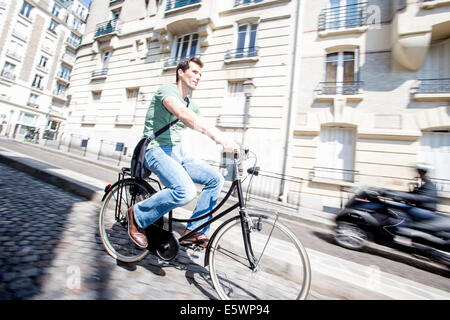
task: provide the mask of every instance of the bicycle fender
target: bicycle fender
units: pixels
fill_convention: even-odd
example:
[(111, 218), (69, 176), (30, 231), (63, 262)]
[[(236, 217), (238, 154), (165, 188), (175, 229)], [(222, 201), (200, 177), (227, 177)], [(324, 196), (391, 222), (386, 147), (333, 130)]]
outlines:
[(119, 184), (119, 183), (127, 181), (135, 181), (142, 182), (142, 186), (143, 184), (147, 189), (147, 191), (151, 193), (155, 193), (157, 191), (150, 186), (148, 186), (148, 183), (143, 180), (141, 180), (133, 178), (125, 178), (124, 180), (120, 180), (111, 185), (107, 185), (105, 188), (105, 191), (103, 196), (101, 200), (103, 202), (110, 191), (111, 190)]

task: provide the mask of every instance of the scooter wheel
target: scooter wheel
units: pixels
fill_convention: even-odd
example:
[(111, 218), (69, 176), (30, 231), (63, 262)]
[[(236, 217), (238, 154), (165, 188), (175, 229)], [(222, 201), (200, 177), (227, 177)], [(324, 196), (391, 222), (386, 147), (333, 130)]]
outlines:
[(360, 227), (353, 223), (341, 221), (337, 222), (337, 226), (335, 232), (335, 239), (338, 244), (343, 247), (348, 249), (355, 250), (361, 250), (365, 247), (367, 242), (369, 238), (367, 232), (360, 228)]

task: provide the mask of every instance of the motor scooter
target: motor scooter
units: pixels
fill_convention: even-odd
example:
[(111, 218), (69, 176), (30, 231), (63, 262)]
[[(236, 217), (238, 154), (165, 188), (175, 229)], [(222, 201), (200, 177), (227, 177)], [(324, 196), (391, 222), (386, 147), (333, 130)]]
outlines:
[(354, 195), (337, 214), (335, 220), (334, 237), (336, 242), (341, 246), (349, 249), (362, 251), (370, 241), (385, 246), (406, 251), (417, 256), (422, 256), (450, 267), (450, 216), (438, 213), (431, 219), (418, 221), (408, 213), (409, 204), (402, 199), (399, 193), (391, 190), (387, 193), (382, 189), (364, 187), (356, 191)]

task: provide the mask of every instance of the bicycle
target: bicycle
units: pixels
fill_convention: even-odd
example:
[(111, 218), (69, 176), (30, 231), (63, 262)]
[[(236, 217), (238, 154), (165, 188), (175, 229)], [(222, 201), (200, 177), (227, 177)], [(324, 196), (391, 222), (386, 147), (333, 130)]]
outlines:
[[(258, 176), (259, 167), (253, 166), (247, 170), (250, 180), (245, 199), (239, 169), (243, 160), (249, 159), (249, 149), (244, 149), (234, 154), (229, 167), (232, 171), (232, 183), (223, 200), (210, 212), (194, 219), (184, 219), (174, 218), (171, 210), (168, 216), (166, 229), (163, 217), (147, 228), (148, 247), (144, 249), (137, 247), (130, 239), (127, 232), (127, 211), (130, 206), (158, 192), (151, 184), (157, 185), (160, 191), (162, 187), (157, 180), (150, 177), (142, 181), (131, 177), (129, 168), (122, 168), (117, 182), (106, 187), (99, 218), (99, 227), (101, 239), (106, 250), (113, 258), (123, 262), (138, 262), (151, 253), (165, 261), (171, 261), (177, 258), (181, 243), (195, 232), (214, 222), (232, 212), (237, 210), (237, 214), (224, 222), (215, 230), (205, 250), (204, 263), (208, 269), (214, 287), (220, 299), (282, 299), (286, 300), (299, 299), (306, 299), (309, 292), (311, 280), (310, 262), (306, 251), (302, 244), (290, 230), (279, 221), (279, 213), (263, 209), (264, 214), (258, 213), (250, 213), (246, 205), (253, 176)], [(200, 220), (211, 215), (211, 219), (184, 236), (176, 237), (173, 232), (173, 222), (183, 223)], [(237, 193), (237, 202), (218, 213), (219, 209), (228, 201), (233, 192)], [(201, 247), (193, 245), (192, 249), (202, 249)]]

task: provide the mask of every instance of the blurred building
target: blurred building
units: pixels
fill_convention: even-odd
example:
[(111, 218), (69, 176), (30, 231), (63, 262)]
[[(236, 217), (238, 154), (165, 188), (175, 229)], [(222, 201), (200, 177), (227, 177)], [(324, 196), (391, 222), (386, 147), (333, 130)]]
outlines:
[[(199, 55), (205, 64), (202, 81), (193, 94), (205, 119), (249, 146), (258, 156), (258, 164), (263, 170), (305, 179), (300, 189), (287, 180), (279, 179), (276, 193), (286, 202), (301, 197), (301, 205), (323, 210), (339, 208), (349, 188), (363, 184), (406, 190), (413, 181), (415, 162), (426, 161), (436, 166), (432, 176), (437, 181), (445, 202), (450, 193), (449, 147), (450, 143), (450, 5), (449, 1), (324, 0), (310, 1), (282, 0), (231, 0), (217, 1), (195, 0), (94, 0), (91, 6), (85, 34), (77, 52), (77, 61), (71, 76), (71, 115), (66, 124), (66, 138), (77, 136), (89, 152), (96, 153), (107, 144), (130, 155), (142, 133), (145, 114), (153, 93), (164, 83), (175, 83), (175, 67), (180, 58)], [(218, 149), (209, 139), (191, 130), (185, 130), (185, 148), (200, 158), (219, 161)]]
[(414, 165), (418, 162), (427, 162), (435, 166), (431, 176), (437, 184), (444, 204), (441, 208), (449, 212), (450, 179), (450, 1), (321, 0), (315, 1), (303, 1), (303, 35), (301, 39), (301, 63), (297, 85), (297, 112), (291, 145), (290, 162), (291, 174), (310, 180), (303, 187), (302, 200), (318, 207), (338, 207), (348, 188), (358, 185), (380, 186), (406, 191), (416, 175)]
[(69, 101), (68, 90), (72, 70), (76, 60), (76, 49), (81, 42), (84, 27), (88, 12), (88, 7), (78, 0), (32, 1), (22, 1), (0, 0), (0, 134), (12, 137), (23, 137), (29, 129), (39, 129), (42, 138), (45, 131), (46, 137), (55, 139), (68, 115), (68, 105)]

